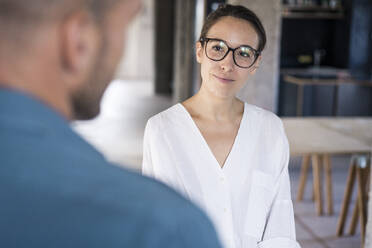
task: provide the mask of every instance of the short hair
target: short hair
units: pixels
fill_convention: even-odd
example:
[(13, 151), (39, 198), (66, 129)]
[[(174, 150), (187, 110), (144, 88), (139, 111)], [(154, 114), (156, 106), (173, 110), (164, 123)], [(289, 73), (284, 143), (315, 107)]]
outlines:
[[(207, 16), (202, 28), (199, 40), (200, 42), (204, 37), (205, 39), (208, 32), (213, 25), (222, 18), (228, 16), (248, 21), (254, 28), (258, 36), (259, 42), (257, 50), (262, 51), (266, 44), (266, 33), (262, 24), (260, 20), (254, 12), (243, 6), (237, 5), (224, 4), (220, 4), (218, 8)], [(203, 46), (203, 41), (202, 44)]]
[(45, 21), (50, 21), (67, 16), (73, 12), (80, 9), (84, 9), (92, 13), (92, 14), (98, 21), (103, 17), (109, 7), (115, 2), (120, 0), (0, 0), (0, 28), (4, 27), (4, 25), (10, 25), (20, 27), (27, 27), (34, 26)]
[[(102, 24), (108, 10), (117, 2), (127, 0), (0, 0), (0, 52), (5, 52), (9, 50), (9, 45), (13, 46), (12, 52), (21, 52), (20, 47), (28, 47), (35, 31), (40, 27), (45, 24), (61, 21), (76, 11), (83, 10), (91, 13), (93, 19), (98, 26)], [(2, 47), (1, 43), (5, 44)]]
[(25, 36), (30, 37), (30, 31), (36, 30), (40, 25), (51, 22), (61, 20), (76, 11), (81, 10), (85, 10), (91, 13), (97, 24), (101, 22), (107, 11), (114, 3), (121, 0), (0, 0), (0, 39), (19, 41)]

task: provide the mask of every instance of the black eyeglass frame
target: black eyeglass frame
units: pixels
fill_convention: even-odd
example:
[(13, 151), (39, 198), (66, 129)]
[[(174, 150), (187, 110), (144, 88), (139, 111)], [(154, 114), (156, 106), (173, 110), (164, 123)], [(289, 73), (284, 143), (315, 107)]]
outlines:
[[(233, 55), (233, 60), (236, 66), (246, 69), (250, 68), (254, 65), (261, 53), (262, 52), (255, 49), (248, 45), (242, 45), (238, 47), (234, 48), (229, 47), (225, 41), (221, 39), (215, 38), (211, 38), (203, 37), (199, 40), (204, 46), (204, 48), (206, 56), (213, 61), (221, 61), (228, 55), (231, 50)], [(209, 57), (206, 50), (207, 44), (210, 40), (217, 41), (219, 41), (224, 42), (228, 49), (225, 55), (220, 59), (213, 59)], [(253, 62), (250, 66), (246, 67), (238, 65), (235, 59), (235, 51), (242, 47), (248, 47), (254, 52), (255, 58)], [(204, 43), (205, 41), (205, 45)]]

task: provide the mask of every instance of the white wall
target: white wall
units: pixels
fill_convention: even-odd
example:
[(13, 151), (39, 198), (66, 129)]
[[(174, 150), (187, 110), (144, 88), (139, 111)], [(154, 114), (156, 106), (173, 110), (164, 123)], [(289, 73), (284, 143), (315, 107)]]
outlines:
[(125, 80), (133, 80), (152, 81), (154, 77), (154, 36), (154, 11), (153, 0), (143, 0), (143, 7), (140, 13), (132, 23), (127, 35), (127, 36), (124, 54), (121, 62), (118, 67), (117, 78)]

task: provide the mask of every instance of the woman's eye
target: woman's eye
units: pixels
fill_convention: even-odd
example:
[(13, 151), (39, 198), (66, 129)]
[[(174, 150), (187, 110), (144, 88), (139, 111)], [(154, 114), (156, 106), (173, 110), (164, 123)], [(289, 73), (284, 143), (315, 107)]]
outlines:
[(221, 51), (223, 49), (219, 46), (213, 46), (213, 48), (212, 46), (213, 50), (217, 51)]
[(250, 54), (245, 52), (240, 52), (239, 55), (246, 58), (250, 58)]

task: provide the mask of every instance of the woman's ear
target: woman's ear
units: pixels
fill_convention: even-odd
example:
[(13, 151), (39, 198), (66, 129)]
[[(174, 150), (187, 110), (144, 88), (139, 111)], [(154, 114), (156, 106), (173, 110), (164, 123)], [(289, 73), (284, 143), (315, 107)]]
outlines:
[(200, 41), (199, 41), (197, 42), (196, 43), (196, 59), (198, 63), (201, 63), (202, 62), (203, 52), (203, 47)]
[(250, 72), (250, 74), (254, 75), (256, 72), (256, 71), (259, 67), (261, 63), (262, 56), (260, 54), (256, 61), (250, 69), (251, 69)]

